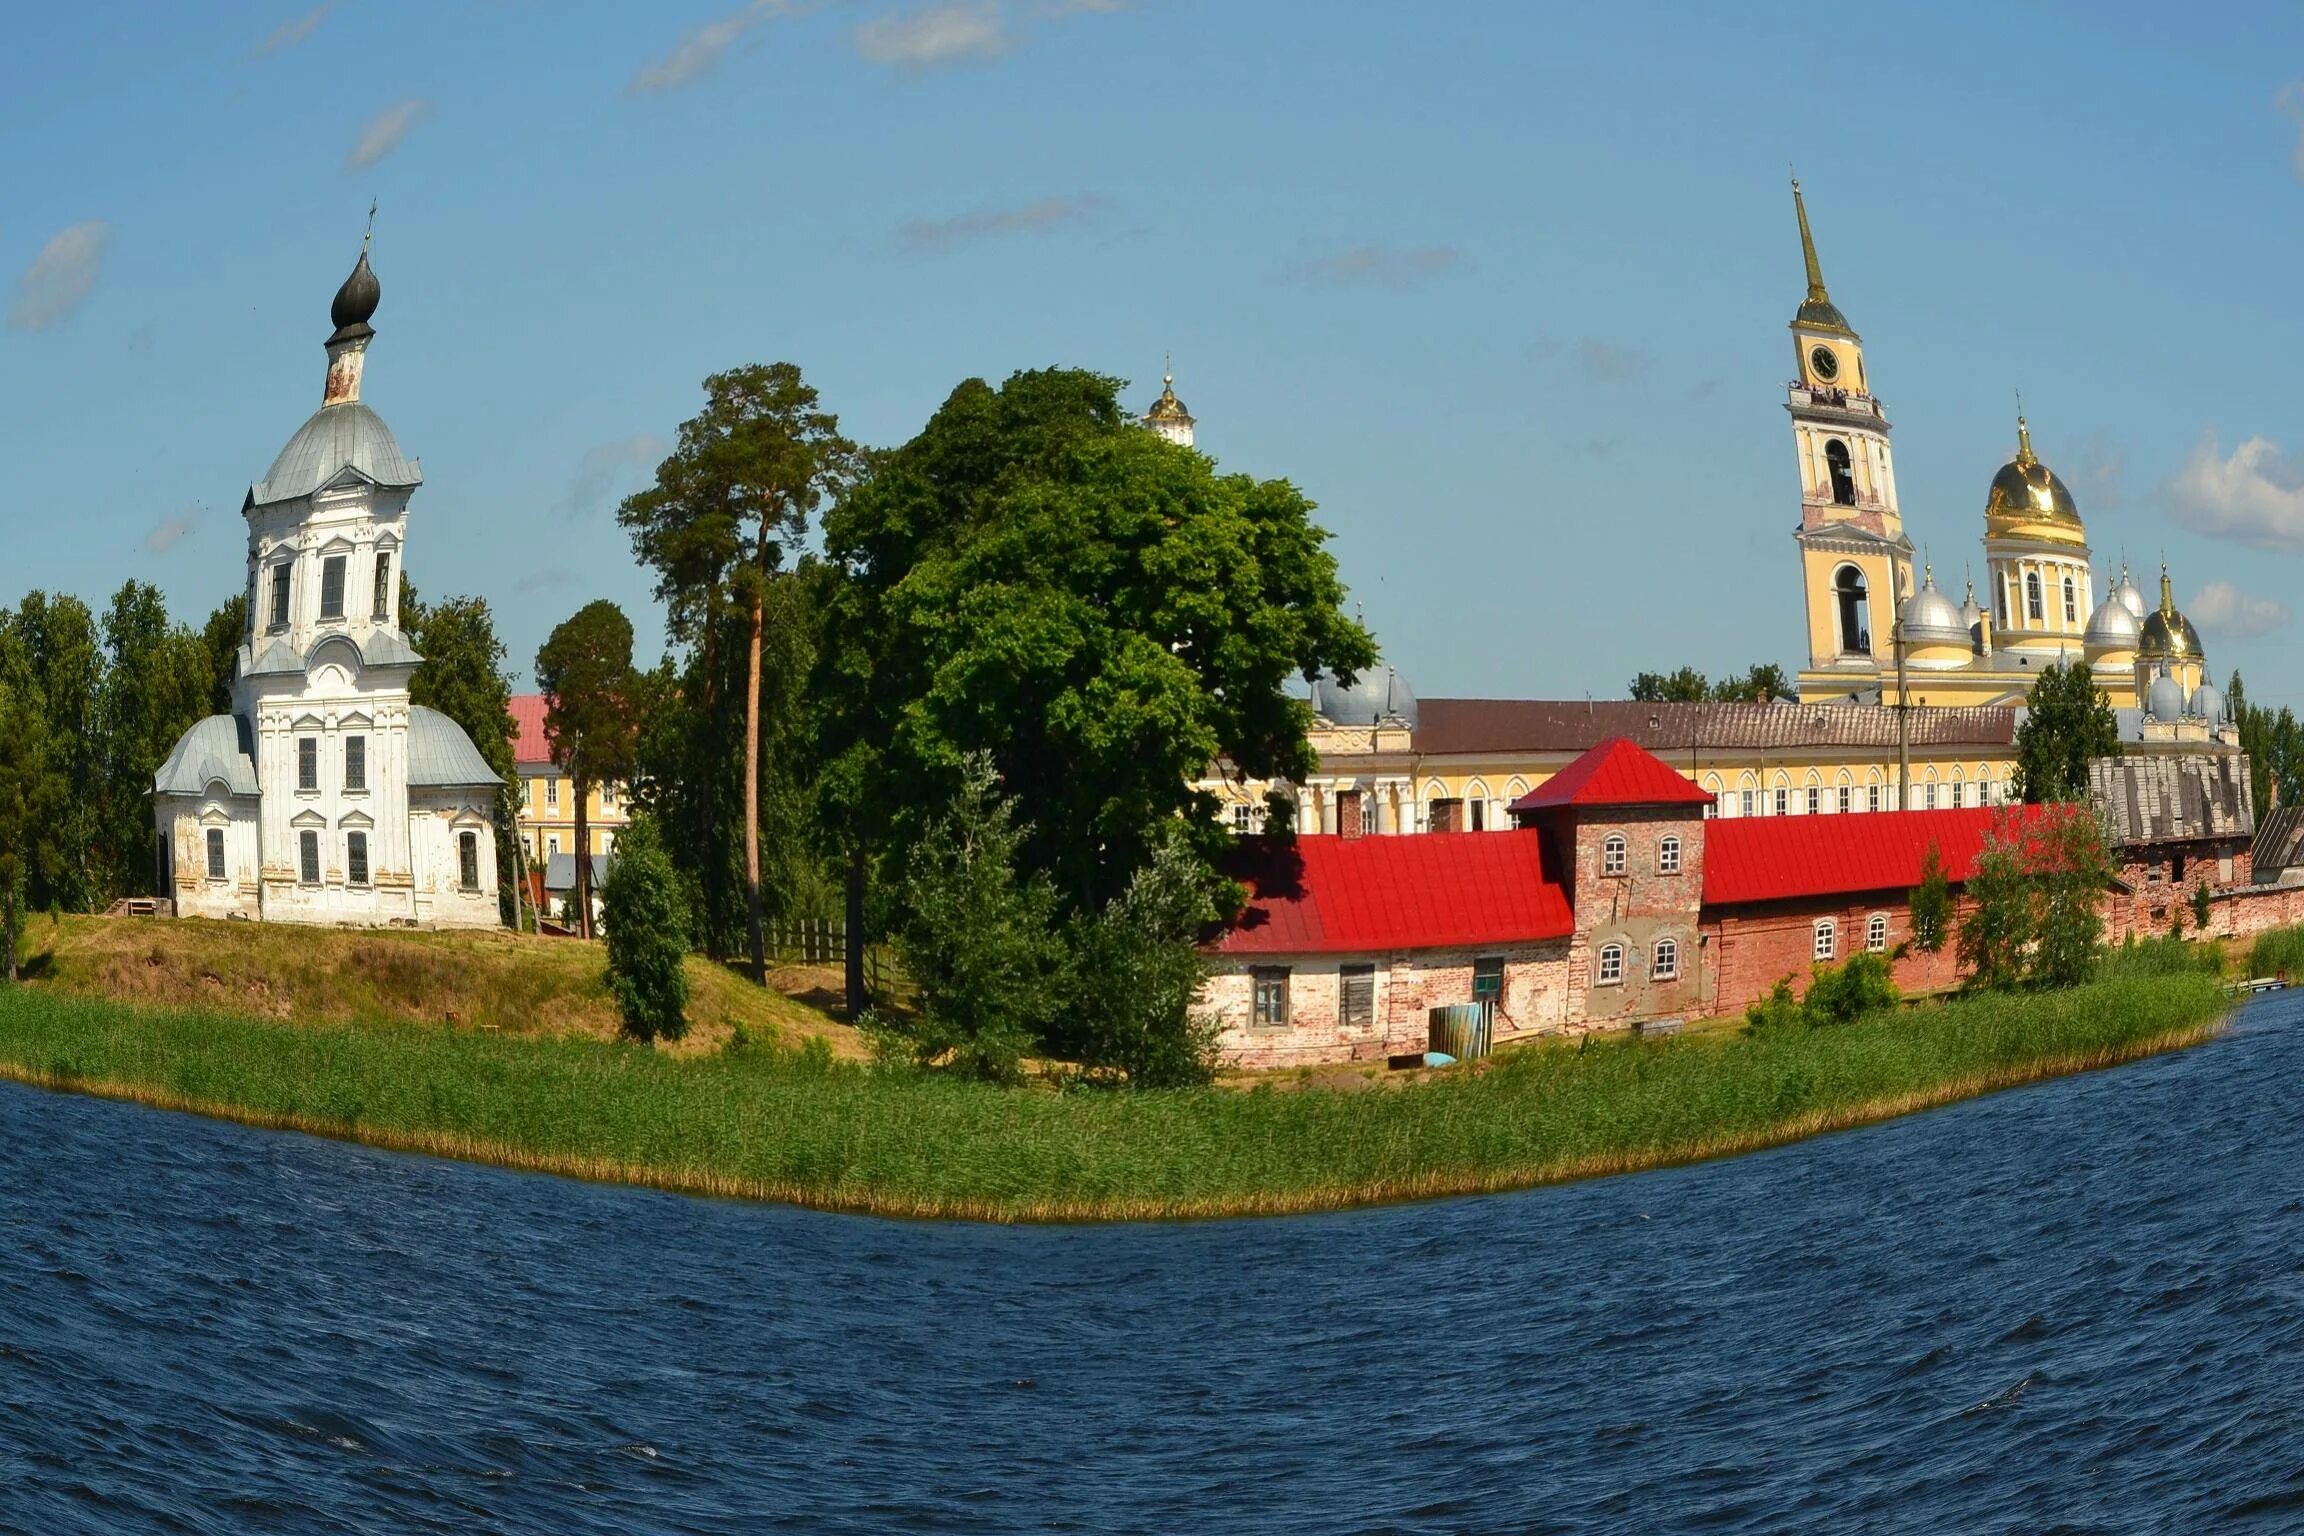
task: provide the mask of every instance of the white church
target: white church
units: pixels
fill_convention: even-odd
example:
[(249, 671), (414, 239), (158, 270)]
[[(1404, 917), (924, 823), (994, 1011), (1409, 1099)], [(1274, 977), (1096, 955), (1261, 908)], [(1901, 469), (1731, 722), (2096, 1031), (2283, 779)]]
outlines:
[(421, 659), (398, 627), (398, 572), (405, 557), (408, 503), (422, 476), (377, 414), (361, 401), (362, 373), (381, 291), (365, 247), (334, 301), (323, 402), (246, 495), (248, 629), (237, 655), (230, 713), (206, 718), (187, 731), (155, 777), (154, 804), (160, 847), (160, 890), (178, 915), (337, 924), (474, 927), (499, 925), (494, 811), (501, 782), (457, 723), (410, 700), (410, 681)]

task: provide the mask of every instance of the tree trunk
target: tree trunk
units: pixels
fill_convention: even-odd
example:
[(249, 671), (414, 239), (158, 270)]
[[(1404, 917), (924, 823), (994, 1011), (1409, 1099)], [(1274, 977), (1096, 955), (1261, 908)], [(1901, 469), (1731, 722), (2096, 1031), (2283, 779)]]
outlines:
[(575, 798), (575, 842), (574, 889), (577, 912), (576, 926), (579, 937), (587, 939), (593, 938), (590, 897), (590, 860), (587, 806), (588, 783), (584, 777), (579, 776), (572, 779)]
[(719, 963), (727, 958), (720, 925), (724, 915), (724, 866), (717, 854), (719, 843), (713, 812), (713, 787), (724, 760), (719, 756), (723, 741), (717, 711), (716, 639), (721, 598), (717, 583), (708, 589), (703, 630), (703, 704), (701, 720), (702, 749), (696, 758), (698, 867), (705, 891), (704, 944), (708, 957)]
[(744, 804), (745, 814), (745, 860), (751, 976), (755, 983), (765, 985), (764, 919), (760, 881), (758, 784), (759, 780), (761, 669), (764, 622), (763, 593), (755, 586), (751, 603), (747, 682)]
[(9, 983), (14, 984), (19, 980), (16, 941), (17, 897), (12, 887), (6, 894), (4, 906), (0, 906), (0, 948), (4, 948), (6, 976)]
[(853, 1023), (871, 1006), (866, 977), (865, 926), (866, 860), (860, 843), (851, 847), (846, 875), (845, 906), (845, 988), (848, 1019)]

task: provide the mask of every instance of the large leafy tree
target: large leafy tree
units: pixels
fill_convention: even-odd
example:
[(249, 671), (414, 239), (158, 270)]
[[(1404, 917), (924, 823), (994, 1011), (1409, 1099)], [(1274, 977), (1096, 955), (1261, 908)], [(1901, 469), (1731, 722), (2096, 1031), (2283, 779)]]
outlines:
[(60, 854), (54, 866), (44, 870), (36, 860), (31, 870), (28, 903), (32, 909), (65, 908), (84, 911), (98, 905), (107, 883), (99, 836), (102, 809), (102, 747), (99, 710), (104, 678), (103, 652), (95, 616), (79, 598), (35, 591), (27, 595), (12, 617), (0, 615), (0, 625), (20, 638), (29, 672), (28, 697), (34, 698), (49, 736), (47, 759), (73, 788), (55, 814), (52, 831)]
[(762, 695), (774, 578), (785, 570), (820, 502), (852, 477), (860, 457), (796, 365), (782, 362), (716, 373), (705, 381), (706, 406), (681, 427), (675, 451), (659, 467), (655, 484), (625, 501), (618, 518), (631, 532), (637, 556), (658, 574), (658, 596), (666, 603), (673, 639), (702, 645), (703, 720), (718, 722), (718, 619), (729, 604), (745, 618), (743, 841), (750, 962), (755, 981), (765, 978), (764, 909), (761, 880), (761, 755), (764, 737)]
[(460, 726), (502, 782), (496, 812), (500, 898), (510, 892), (518, 842), (515, 835), (518, 783), (514, 749), (516, 726), (509, 709), (512, 678), (503, 666), (507, 652), (497, 633), (488, 601), (481, 597), (450, 597), (429, 606), (416, 600), (413, 589), (404, 587), (400, 621), (412, 645), (423, 658), (411, 681), (411, 702), (440, 711)]
[(210, 714), (229, 714), (239, 648), (247, 636), (248, 600), (246, 593), (237, 593), (211, 613), (202, 631), (202, 640), (210, 661), (212, 682), (209, 706)]
[(545, 732), (556, 764), (572, 781), (575, 803), (574, 889), (579, 934), (592, 937), (588, 801), (592, 785), (628, 778), (632, 775), (637, 724), (636, 680), (632, 663), (633, 627), (614, 603), (596, 599), (556, 627), (539, 650), (534, 672), (546, 702)]
[[(961, 384), (911, 443), (882, 454), (824, 518), (829, 570), (816, 689), (828, 767), (819, 789), (847, 847), (881, 857), (910, 842), (951, 803), (972, 755), (987, 753), (1026, 831), (1018, 853), (1024, 876), (1046, 875), (1063, 914), (1100, 909), (1127, 890), (1164, 824), (1181, 819), (1194, 858), (1209, 865), (1227, 843), (1212, 797), (1192, 785), (1220, 757), (1251, 777), (1300, 781), (1313, 771), (1306, 707), (1287, 686), (1326, 667), (1347, 675), (1374, 663), (1371, 637), (1341, 611), (1342, 585), (1309, 501), (1289, 482), (1218, 474), (1208, 458), (1140, 429), (1119, 406), (1116, 380), (1076, 369), (1019, 373), (997, 389), (977, 379)], [(861, 935), (851, 923), (851, 985)]]
[(149, 798), (156, 771), (186, 729), (210, 713), (214, 667), (202, 636), (169, 618), (160, 592), (149, 584), (131, 580), (115, 595), (102, 624), (108, 663), (98, 704), (102, 737), (101, 834), (111, 890), (120, 891), (150, 887), (157, 881), (156, 834)]
[(53, 746), (56, 738), (45, 713), (33, 668), (30, 648), (12, 616), (0, 614), (0, 970), (11, 983), (18, 978), (18, 941), (36, 877), (53, 880), (63, 864), (64, 846), (59, 838), (70, 786)]
[(1778, 663), (1761, 663), (1750, 666), (1742, 675), (1729, 674), (1714, 681), (1697, 668), (1684, 666), (1669, 674), (1645, 672), (1637, 674), (1630, 685), (1629, 698), (1640, 702), (1768, 701), (1793, 696), (1792, 682)]
[(2277, 795), (2278, 804), (2293, 805), (2304, 799), (2304, 727), (2289, 708), (2274, 709), (2249, 703), (2241, 674), (2236, 669), (2231, 675), (2226, 699), (2250, 768), (2251, 791), (2255, 816), (2260, 823)]
[(2026, 715), (2016, 737), (2014, 791), (2026, 803), (2069, 802), (2087, 795), (2089, 763), (2094, 759), (2121, 755), (2121, 743), (2108, 695), (2096, 685), (2086, 663), (2077, 661), (2043, 668), (2033, 685)]

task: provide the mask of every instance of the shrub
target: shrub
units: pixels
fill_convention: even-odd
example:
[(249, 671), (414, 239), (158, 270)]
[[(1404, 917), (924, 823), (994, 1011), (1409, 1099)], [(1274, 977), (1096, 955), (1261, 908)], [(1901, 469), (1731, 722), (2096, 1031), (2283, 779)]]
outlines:
[(2205, 934), (2211, 926), (2211, 899), (2208, 885), (2203, 881), (2192, 888), (2191, 905), (2195, 930)]
[(1923, 953), (1940, 952), (1950, 933), (1952, 899), (1937, 843), (1931, 841), (1925, 853), (1921, 882), (1910, 895), (1911, 944)]
[(1806, 1027), (1807, 1019), (1801, 1003), (1793, 994), (1790, 978), (1778, 978), (1768, 996), (1748, 1007), (1746, 1017), (1748, 1032), (1755, 1034), (1778, 1032)]
[(1816, 1024), (1842, 1024), (1895, 1008), (1901, 999), (1884, 957), (1864, 951), (1855, 955), (1840, 967), (1817, 966), (1802, 1007), (1809, 1021)]
[(608, 983), (627, 1033), (641, 1040), (680, 1038), (686, 1031), (687, 980), (684, 967), (688, 943), (680, 886), (652, 819), (636, 819), (618, 838), (615, 855), (602, 889), (602, 913), (608, 962)]
[(1051, 1028), (1050, 1046), (1076, 1057), (1091, 1074), (1117, 1074), (1136, 1087), (1178, 1087), (1206, 1083), (1212, 1075), (1218, 1026), (1214, 1018), (1194, 1011), (1206, 969), (1194, 941), (1217, 916), (1213, 879), (1174, 828), (1163, 834), (1150, 862), (1137, 871), (1127, 891), (1099, 915), (1074, 920), (1070, 1005)]

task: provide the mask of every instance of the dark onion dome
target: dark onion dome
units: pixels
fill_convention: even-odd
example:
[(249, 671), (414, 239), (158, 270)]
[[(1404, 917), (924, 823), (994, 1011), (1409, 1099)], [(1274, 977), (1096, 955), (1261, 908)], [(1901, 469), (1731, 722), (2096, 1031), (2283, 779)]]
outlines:
[(2160, 607), (2146, 618), (2142, 626), (2137, 652), (2141, 660), (2171, 660), (2187, 658), (2204, 658), (2204, 648), (2191, 622), (2174, 607), (2170, 580), (2163, 566)]
[(336, 329), (330, 340), (334, 342), (358, 339), (374, 334), (368, 323), (377, 310), (380, 300), (380, 285), (369, 263), (365, 242), (356, 266), (335, 295), (331, 308), (331, 319)]

